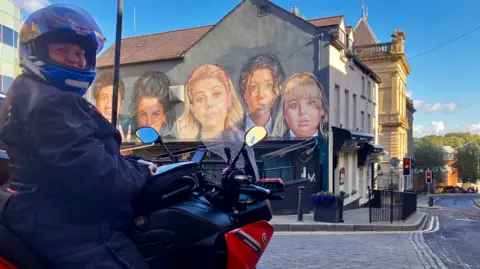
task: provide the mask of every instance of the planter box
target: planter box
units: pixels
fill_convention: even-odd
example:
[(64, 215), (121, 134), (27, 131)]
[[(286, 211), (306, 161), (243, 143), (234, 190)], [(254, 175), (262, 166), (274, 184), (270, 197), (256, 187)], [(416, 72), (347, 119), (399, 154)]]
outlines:
[(340, 203), (337, 201), (328, 206), (315, 205), (314, 208), (314, 221), (322, 222), (326, 222), (337, 223), (340, 221)]

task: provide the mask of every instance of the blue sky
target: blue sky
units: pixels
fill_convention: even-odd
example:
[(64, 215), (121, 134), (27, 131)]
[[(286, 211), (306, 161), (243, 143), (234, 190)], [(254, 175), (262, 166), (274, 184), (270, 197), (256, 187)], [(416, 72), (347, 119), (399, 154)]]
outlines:
[[(479, 77), (480, 68), (475, 66), (480, 60), (479, 46), (480, 42), (480, 29), (450, 44), (410, 61), (412, 73), (407, 80), (407, 91), (411, 93), (418, 110), (415, 115), (415, 135), (438, 134), (454, 131), (472, 131), (480, 134), (480, 110), (477, 105), (480, 96), (479, 85), (475, 83)], [(390, 35), (394, 29), (402, 29), (407, 34), (406, 45), (407, 58), (410, 58), (429, 50), (480, 25), (478, 14), (480, 7), (480, 0), (449, 1), (445, 0), (406, 0), (398, 2), (379, 0), (365, 0), (369, 12), (368, 21), (380, 42), (390, 41)], [(215, 24), (242, 0), (177, 0), (173, 1), (157, 0), (124, 0), (124, 37), (133, 36), (133, 7), (136, 6), (136, 34), (140, 35), (210, 24)], [(290, 11), (294, 4), (307, 19), (344, 14), (348, 25), (355, 25), (361, 15), (361, 0), (343, 0), (329, 1), (307, 0), (271, 0), (276, 4)], [(80, 5), (88, 10), (99, 22), (108, 40), (107, 48), (115, 41), (116, 0), (13, 0), (28, 9), (35, 9), (47, 3), (70, 3)]]

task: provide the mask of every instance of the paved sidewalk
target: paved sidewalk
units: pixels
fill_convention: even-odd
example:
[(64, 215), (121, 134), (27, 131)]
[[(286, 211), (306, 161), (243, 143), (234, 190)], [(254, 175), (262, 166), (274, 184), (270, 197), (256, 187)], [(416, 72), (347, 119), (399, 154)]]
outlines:
[(304, 221), (297, 221), (297, 215), (277, 215), (273, 217), (270, 223), (274, 225), (276, 232), (281, 231), (301, 232), (310, 231), (340, 231), (344, 232), (363, 231), (412, 231), (420, 229), (426, 219), (426, 214), (423, 212), (416, 212), (408, 219), (406, 221), (382, 222), (369, 223), (369, 208), (361, 208), (359, 209), (344, 211), (343, 220), (344, 218), (344, 223), (330, 223), (313, 221), (313, 214), (305, 214), (303, 217)]

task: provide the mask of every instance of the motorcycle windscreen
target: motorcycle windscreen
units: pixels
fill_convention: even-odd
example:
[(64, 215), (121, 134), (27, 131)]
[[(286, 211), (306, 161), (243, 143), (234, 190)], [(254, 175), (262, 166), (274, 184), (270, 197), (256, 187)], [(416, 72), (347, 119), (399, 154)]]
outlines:
[(272, 225), (265, 221), (259, 221), (228, 232), (225, 236), (228, 251), (227, 262), (227, 269), (255, 269), (256, 265), (267, 247), (273, 235), (274, 229)]

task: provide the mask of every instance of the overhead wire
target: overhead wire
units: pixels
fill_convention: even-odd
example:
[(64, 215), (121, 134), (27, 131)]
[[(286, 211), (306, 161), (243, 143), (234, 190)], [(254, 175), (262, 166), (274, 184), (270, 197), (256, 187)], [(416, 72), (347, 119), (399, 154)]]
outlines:
[(477, 26), (477, 27), (466, 32), (452, 39), (437, 46), (433, 48), (421, 53), (414, 56), (408, 59), (409, 61), (413, 59), (417, 58), (429, 53), (442, 47), (451, 43), (476, 31), (480, 29), (480, 26)]

